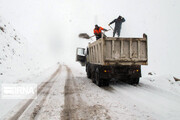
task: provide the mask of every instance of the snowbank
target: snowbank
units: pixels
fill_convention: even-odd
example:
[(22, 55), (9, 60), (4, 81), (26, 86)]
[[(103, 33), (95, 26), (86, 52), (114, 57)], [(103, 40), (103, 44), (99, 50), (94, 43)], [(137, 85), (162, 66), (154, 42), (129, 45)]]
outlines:
[(146, 84), (148, 84), (155, 87), (156, 88), (161, 89), (165, 91), (170, 92), (174, 94), (178, 94), (176, 95), (180, 94), (180, 81), (175, 81), (174, 77), (171, 75), (166, 75), (160, 76), (154, 75), (150, 75), (147, 77), (145, 77), (141, 79), (142, 82)]

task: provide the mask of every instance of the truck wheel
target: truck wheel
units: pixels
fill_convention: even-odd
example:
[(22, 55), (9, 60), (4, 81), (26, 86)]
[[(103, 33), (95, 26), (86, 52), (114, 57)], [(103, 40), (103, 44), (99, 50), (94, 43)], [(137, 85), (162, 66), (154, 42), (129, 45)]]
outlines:
[(90, 78), (91, 78), (91, 73), (89, 72), (87, 72), (87, 77)]
[(87, 65), (87, 77), (90, 78), (91, 78), (91, 71), (89, 67), (89, 65)]
[(86, 67), (87, 78), (91, 78), (91, 73), (90, 68), (88, 63), (87, 62)]
[(139, 84), (139, 78), (135, 78), (134, 80), (134, 84)]
[(109, 86), (110, 80), (105, 79), (104, 81), (103, 79), (103, 86)]
[(93, 83), (96, 83), (95, 74), (95, 72), (91, 72), (91, 78)]
[(132, 78), (130, 79), (129, 79), (128, 83), (132, 85), (137, 84), (139, 84), (139, 78)]
[(99, 70), (100, 69), (96, 68), (95, 74), (95, 78), (96, 86), (97, 84), (100, 88), (102, 85), (102, 81), (100, 79)]

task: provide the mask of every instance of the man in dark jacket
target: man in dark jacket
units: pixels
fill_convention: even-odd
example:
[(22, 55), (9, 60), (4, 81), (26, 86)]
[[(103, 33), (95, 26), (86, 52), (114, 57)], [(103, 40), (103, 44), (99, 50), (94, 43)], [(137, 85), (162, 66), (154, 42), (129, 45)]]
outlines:
[(100, 37), (101, 39), (102, 34), (102, 30), (106, 31), (108, 30), (97, 25), (95, 25), (94, 32), (95, 37), (96, 35), (96, 39), (97, 41)]
[(122, 23), (126, 21), (125, 20), (122, 16), (117, 17), (119, 18), (113, 20), (113, 21), (109, 23), (109, 26), (114, 23), (115, 23), (115, 25), (113, 33), (113, 38), (117, 32), (118, 38), (120, 36), (120, 32)]

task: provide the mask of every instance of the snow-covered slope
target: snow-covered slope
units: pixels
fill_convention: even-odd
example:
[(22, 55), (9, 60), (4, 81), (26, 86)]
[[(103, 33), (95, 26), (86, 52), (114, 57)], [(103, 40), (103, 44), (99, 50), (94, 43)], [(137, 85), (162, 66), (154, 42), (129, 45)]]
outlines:
[(19, 73), (23, 71), (23, 74), (30, 70), (26, 64), (28, 60), (29, 59), (24, 59), (26, 51), (27, 44), (24, 38), (19, 34), (18, 33), (15, 28), (14, 29), (10, 23), (11, 22), (6, 22), (1, 16), (0, 19), (0, 27), (2, 28), (0, 31), (0, 43), (1, 41), (0, 48), (1, 53), (0, 56), (0, 63), (1, 67), (0, 71), (1, 77), (0, 75), (1, 81), (6, 80), (11, 77), (15, 77), (12, 75), (14, 74), (23, 75)]
[(0, 16), (0, 59), (0, 83), (5, 82), (11, 82), (11, 83), (17, 80), (18, 79), (20, 79), (34, 73), (38, 73), (38, 72), (43, 69), (39, 67), (40, 65), (37, 60), (34, 59), (33, 54), (33, 50), (29, 49), (30, 44), (29, 46), (27, 39), (20, 34), (11, 24), (11, 23), (7, 21)]

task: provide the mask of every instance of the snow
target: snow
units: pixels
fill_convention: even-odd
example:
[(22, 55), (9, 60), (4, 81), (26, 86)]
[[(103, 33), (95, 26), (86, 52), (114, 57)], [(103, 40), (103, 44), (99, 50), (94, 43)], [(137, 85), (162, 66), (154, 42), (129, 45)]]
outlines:
[(147, 84), (152, 84), (150, 85), (156, 88), (156, 89), (160, 89), (170, 92), (174, 93), (172, 94), (176, 94), (178, 95), (180, 91), (179, 81), (174, 81), (176, 80), (172, 77), (174, 76), (169, 75), (166, 75), (162, 76), (150, 76), (146, 78), (147, 77), (143, 78), (146, 80)]
[[(128, 119), (126, 120), (135, 119), (143, 120), (146, 119), (167, 119), (178, 120), (180, 116), (179, 115), (180, 104), (179, 103), (180, 97), (179, 92), (180, 92), (179, 88), (180, 84), (172, 79), (172, 76), (158, 76), (152, 75), (141, 79), (139, 85), (132, 86), (121, 82), (117, 83), (111, 82), (109, 87), (103, 87), (101, 88), (94, 84), (91, 80), (87, 78), (85, 73), (85, 69), (77, 65), (72, 65), (67, 68), (66, 66), (62, 65), (60, 72), (52, 79), (56, 81), (52, 84), (52, 87), (47, 87), (43, 89), (45, 90), (50, 88), (49, 94), (43, 94), (43, 90), (38, 96), (27, 108), (27, 109), (22, 115), (19, 119), (28, 119), (32, 117), (31, 114), (35, 114), (36, 119), (62, 119), (67, 115), (63, 113), (65, 103), (63, 102), (70, 99), (74, 101), (71, 101), (72, 108), (70, 107), (76, 114), (71, 113), (73, 118), (77, 118), (109, 119)], [(19, 100), (0, 100), (0, 107), (5, 109), (0, 112), (3, 117), (7, 118), (11, 116), (26, 103)], [(47, 81), (54, 71), (57, 69), (58, 65), (55, 66), (46, 70), (37, 76), (33, 76), (27, 80), (25, 78), (24, 80), (29, 82), (34, 83), (38, 82), (38, 86), (42, 82)], [(65, 87), (66, 83), (69, 88), (72, 88), (72, 91), (66, 91)], [(74, 85), (72, 84), (67, 84), (67, 80), (74, 81)], [(70, 95), (68, 99), (66, 96), (66, 93)], [(72, 73), (68, 71), (69, 68)]]
[[(28, 72), (28, 68), (25, 68), (25, 62), (23, 63), (21, 58), (26, 59), (23, 52), (21, 51), (25, 51), (26, 46), (23, 44), (26, 44), (22, 37), (18, 34), (17, 33), (8, 22), (4, 22), (0, 16), (0, 26), (4, 28), (4, 32), (2, 31), (0, 31), (1, 36), (0, 34), (1, 46), (0, 44), (1, 52), (0, 56), (1, 68), (1, 81), (10, 78), (12, 76), (13, 78), (13, 75), (9, 74), (10, 73), (14, 73), (16, 71), (17, 73), (21, 71), (24, 71), (25, 74), (27, 70)], [(21, 68), (17, 72), (15, 68), (19, 66), (18, 65), (20, 65), (21, 65)], [(17, 66), (14, 65), (16, 65), (17, 63)]]
[[(108, 109), (109, 112), (112, 119), (137, 119), (141, 120), (146, 119), (165, 119), (178, 120), (180, 116), (178, 110), (179, 112), (180, 106), (179, 102), (180, 100), (180, 93), (179, 95), (180, 89), (180, 82), (175, 82), (175, 80), (171, 77), (173, 76), (150, 76), (143, 78), (141, 78), (140, 83), (139, 85), (134, 86), (122, 83), (112, 83), (111, 82), (110, 87), (106, 87), (101, 89), (94, 84), (92, 83), (90, 79), (87, 79), (85, 74), (75, 76), (77, 77), (76, 81), (80, 82), (81, 84), (85, 84), (84, 90), (82, 94), (86, 100), (87, 101), (92, 101), (89, 103), (92, 104), (98, 103)], [(92, 98), (89, 100), (88, 97)]]
[(11, 83), (17, 81), (18, 78), (19, 80), (23, 77), (26, 77), (32, 75), (32, 74), (36, 74), (44, 69), (48, 67), (48, 65), (43, 67), (39, 60), (35, 59), (35, 55), (33, 55), (33, 53), (34, 51), (30, 49), (27, 39), (17, 32), (15, 28), (8, 22), (0, 16), (0, 26), (4, 28), (4, 33), (1, 29), (0, 32), (0, 43), (1, 41), (0, 48), (1, 52), (0, 57), (0, 67), (1, 65), (0, 74), (1, 72), (0, 79), (0, 83), (6, 82), (10, 82)]
[[(22, 83), (26, 84), (30, 83), (31, 85), (31, 83), (39, 85), (43, 82), (50, 78), (51, 74), (57, 69), (57, 65), (55, 65), (51, 67), (46, 69), (45, 70), (35, 74), (22, 78), (20, 79), (22, 80), (18, 80), (8, 81), (8, 83), (12, 83), (13, 82), (15, 84), (22, 84)], [(24, 104), (19, 103), (24, 100), (20, 99), (0, 99), (0, 118), (2, 117), (10, 111), (13, 110), (17, 111), (15, 110), (20, 109), (18, 108)], [(5, 83), (7, 83), (6, 81)]]
[[(106, 107), (105, 108), (109, 110), (109, 115), (113, 119), (140, 119), (138, 120), (145, 119), (165, 119), (178, 120), (180, 116), (178, 112), (180, 108), (179, 106), (180, 96), (179, 91), (180, 93), (180, 82), (175, 81), (173, 77), (174, 76), (169, 75), (159, 76), (155, 75), (151, 75), (144, 77), (141, 78), (140, 83), (139, 85), (134, 86), (122, 83), (112, 83), (111, 82), (110, 87), (106, 87), (101, 89), (100, 90), (98, 86), (94, 85), (91, 80), (86, 78), (86, 74), (83, 73), (84, 69), (78, 70), (77, 68), (79, 67), (71, 67), (73, 72), (77, 78), (76, 77), (76, 81), (80, 84), (85, 84), (82, 91), (84, 92), (81, 94), (85, 100), (86, 101), (90, 101), (89, 103), (90, 105), (99, 104)], [(76, 72), (79, 71), (79, 74)]]
[[(179, 70), (180, 62), (179, 46), (180, 42), (179, 30), (180, 26), (179, 22), (180, 20), (180, 0), (153, 0), (149, 1), (137, 0), (110, 0), (112, 1), (96, 0), (87, 1), (81, 0), (55, 0), (51, 1), (47, 0), (0, 0), (0, 85), (4, 83), (34, 83), (39, 85), (43, 82), (48, 80), (60, 64), (69, 66), (72, 71), (72, 75), (68, 78), (75, 81), (80, 92), (68, 96), (76, 99), (81, 98), (83, 104), (89, 109), (85, 109), (81, 106), (76, 106), (77, 102), (74, 103), (76, 108), (80, 107), (80, 111), (76, 111), (81, 117), (94, 117), (94, 119), (169, 119), (178, 120), (180, 105), (180, 81), (175, 81), (173, 77), (180, 78)], [(111, 83), (110, 87), (100, 88), (93, 84), (90, 80), (86, 78), (85, 68), (75, 61), (75, 53), (77, 47), (86, 47), (88, 43), (96, 39), (86, 40), (78, 38), (78, 33), (87, 33), (92, 36), (95, 23), (105, 28), (109, 28), (107, 24), (120, 15), (124, 16), (126, 21), (122, 26), (121, 37), (142, 37), (143, 32), (148, 35), (148, 66), (142, 66), (142, 77), (139, 85), (133, 86), (122, 83)], [(63, 65), (61, 73), (56, 76), (56, 81), (45, 100), (41, 110), (37, 117), (39, 119), (50, 118), (52, 114), (56, 120), (61, 118), (57, 114), (63, 111), (64, 104), (64, 86), (69, 74)], [(7, 117), (16, 112), (27, 101), (0, 99), (0, 118), (4, 116)], [(112, 36), (112, 31), (106, 33), (107, 36)], [(87, 111), (91, 115), (83, 116), (82, 113), (86, 114)], [(38, 104), (34, 103), (30, 107), (36, 106)], [(149, 72), (154, 74), (148, 75)], [(38, 98), (37, 102), (41, 101)], [(96, 112), (100, 113), (98, 116)], [(58, 103), (53, 101), (59, 101)], [(1, 30), (3, 27), (4, 31)]]

